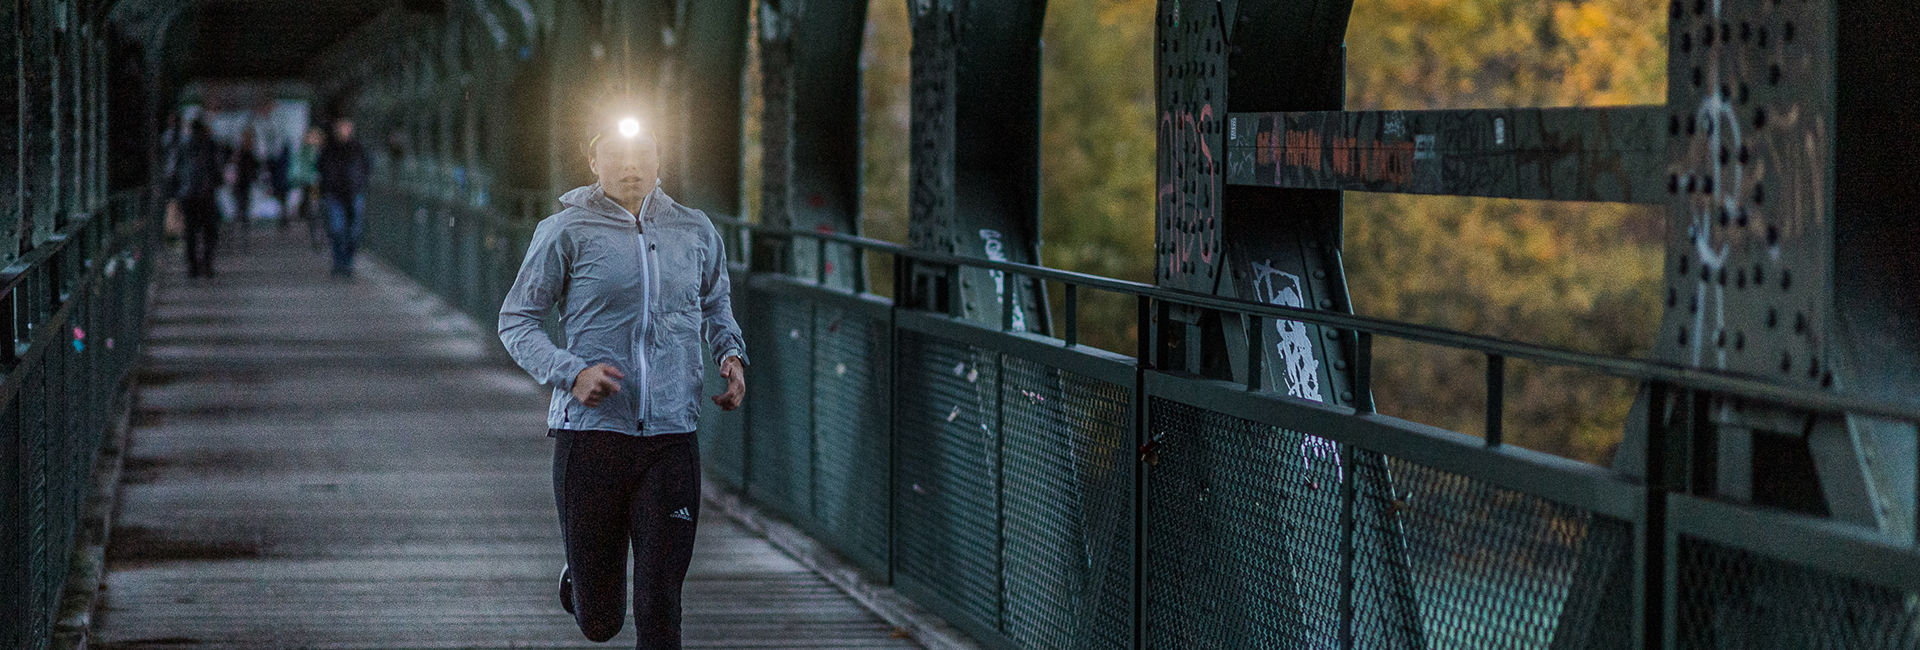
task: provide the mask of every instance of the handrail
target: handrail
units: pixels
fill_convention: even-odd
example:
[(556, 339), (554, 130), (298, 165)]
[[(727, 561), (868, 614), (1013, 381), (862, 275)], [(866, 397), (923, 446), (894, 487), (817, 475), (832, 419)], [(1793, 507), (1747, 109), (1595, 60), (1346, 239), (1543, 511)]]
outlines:
[[(1143, 283), (1016, 262), (990, 260), (913, 249), (896, 243), (845, 234), (785, 228), (749, 222), (736, 217), (709, 214), (714, 223), (767, 237), (784, 238), (802, 237), (836, 243), (879, 254), (887, 254), (930, 265), (979, 268), (1203, 309), (1282, 319), (1498, 356), (1578, 369), (1635, 381), (1661, 383), (1685, 389), (1728, 394), (1815, 412), (1848, 413), (1920, 423), (1920, 402), (1910, 403), (1854, 395), (1789, 388), (1730, 372), (1684, 366), (1668, 362), (1592, 353), (1374, 317), (1270, 304), (1238, 298), (1205, 295)], [(494, 222), (513, 220), (496, 209), (467, 205)], [(395, 183), (402, 193), (413, 193), (409, 183)]]
[(1129, 281), (1021, 263), (980, 259), (912, 249), (895, 243), (849, 235), (773, 227), (729, 217), (710, 215), (712, 221), (764, 236), (814, 238), (930, 264), (982, 268), (1200, 308), (1295, 321), (1506, 357), (1586, 370), (1625, 379), (1660, 383), (1713, 393), (1727, 393), (1816, 412), (1844, 412), (1920, 423), (1920, 405), (1838, 393), (1812, 392), (1772, 384), (1730, 372), (1682, 366), (1668, 362), (1598, 354), (1373, 317), (1277, 305), (1236, 298), (1205, 295)]
[(60, 231), (50, 235), (47, 240), (7, 266), (0, 269), (0, 296), (4, 296), (18, 287), (30, 273), (32, 269), (64, 250), (79, 232), (87, 226), (95, 216), (96, 212), (84, 212), (71, 217), (67, 226)]

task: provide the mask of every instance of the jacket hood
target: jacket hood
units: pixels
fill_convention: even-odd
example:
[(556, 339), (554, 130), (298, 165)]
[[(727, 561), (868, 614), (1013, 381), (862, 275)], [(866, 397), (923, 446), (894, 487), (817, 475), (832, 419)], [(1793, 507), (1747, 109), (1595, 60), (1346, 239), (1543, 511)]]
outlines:
[[(564, 193), (559, 200), (562, 206), (582, 209), (590, 213), (622, 221), (628, 220), (628, 213), (620, 206), (606, 195), (600, 184), (595, 183), (590, 185), (579, 187)], [(665, 197), (657, 181), (655, 187), (649, 192), (648, 196), (656, 199)]]

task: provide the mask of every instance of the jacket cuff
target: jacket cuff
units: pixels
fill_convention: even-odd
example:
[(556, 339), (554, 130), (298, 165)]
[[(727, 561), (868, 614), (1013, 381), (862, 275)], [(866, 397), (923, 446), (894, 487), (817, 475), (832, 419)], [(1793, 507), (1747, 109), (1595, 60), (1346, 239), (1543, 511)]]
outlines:
[(563, 391), (571, 391), (571, 386), (577, 375), (588, 367), (585, 361), (576, 356), (569, 353), (562, 352), (563, 360), (556, 366), (554, 376), (549, 378), (549, 384)]
[(738, 357), (744, 366), (750, 366), (751, 362), (740, 347), (731, 347), (721, 351), (715, 355), (715, 362), (717, 367), (723, 366), (726, 359), (730, 357)]

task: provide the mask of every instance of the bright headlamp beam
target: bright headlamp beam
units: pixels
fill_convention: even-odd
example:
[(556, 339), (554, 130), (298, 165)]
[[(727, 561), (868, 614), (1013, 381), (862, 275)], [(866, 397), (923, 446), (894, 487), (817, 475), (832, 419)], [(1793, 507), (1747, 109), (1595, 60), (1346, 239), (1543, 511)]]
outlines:
[(629, 138), (636, 137), (640, 132), (640, 125), (637, 119), (631, 118), (626, 118), (619, 121), (618, 126), (618, 130), (621, 135)]

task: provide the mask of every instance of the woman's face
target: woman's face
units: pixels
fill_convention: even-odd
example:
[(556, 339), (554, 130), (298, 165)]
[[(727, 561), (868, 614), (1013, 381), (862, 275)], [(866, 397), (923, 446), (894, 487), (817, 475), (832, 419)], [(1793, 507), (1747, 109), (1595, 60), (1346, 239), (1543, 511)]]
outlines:
[(324, 144), (324, 134), (320, 128), (308, 128), (305, 134), (303, 140), (305, 144), (313, 146), (319, 146)]

